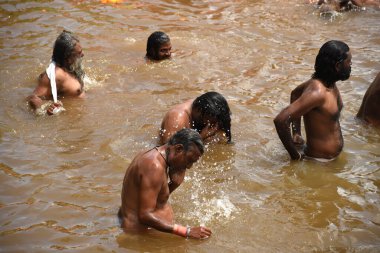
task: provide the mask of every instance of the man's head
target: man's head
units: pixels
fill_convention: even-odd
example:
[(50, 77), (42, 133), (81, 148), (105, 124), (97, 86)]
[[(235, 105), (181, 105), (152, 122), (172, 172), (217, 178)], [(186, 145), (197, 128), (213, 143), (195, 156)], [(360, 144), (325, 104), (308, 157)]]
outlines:
[(209, 124), (212, 126), (217, 126), (221, 130), (225, 132), (228, 142), (231, 142), (231, 112), (228, 104), (225, 98), (220, 94), (216, 92), (208, 92), (194, 99), (192, 106), (192, 112), (193, 128), (199, 132)]
[(146, 57), (152, 60), (157, 60), (157, 61), (170, 58), (171, 54), (171, 44), (170, 39), (168, 35), (160, 31), (156, 31), (149, 36), (147, 43), (146, 53)]
[(341, 41), (332, 40), (325, 43), (320, 49), (316, 59), (314, 67), (315, 71), (312, 77), (324, 81), (328, 84), (332, 84), (339, 80), (346, 80), (349, 78), (351, 71), (351, 55), (350, 50), (347, 44)]
[(82, 65), (82, 57), (84, 56), (81, 45), (80, 46), (79, 40), (74, 34), (68, 31), (64, 30), (57, 38), (55, 42), (53, 52), (52, 59), (56, 64), (58, 66), (73, 74), (80, 83), (83, 84), (84, 72)]
[(177, 132), (169, 139), (168, 144), (168, 163), (171, 169), (178, 170), (189, 169), (200, 157), (204, 152), (204, 146), (200, 134), (196, 131), (192, 129), (186, 128)]

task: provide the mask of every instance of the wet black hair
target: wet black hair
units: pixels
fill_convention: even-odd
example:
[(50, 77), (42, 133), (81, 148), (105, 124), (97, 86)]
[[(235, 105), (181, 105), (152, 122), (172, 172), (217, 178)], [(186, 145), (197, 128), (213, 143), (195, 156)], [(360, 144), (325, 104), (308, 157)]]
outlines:
[(79, 41), (79, 40), (72, 32), (65, 30), (63, 30), (63, 31), (57, 38), (55, 42), (53, 52), (52, 59), (56, 64), (58, 66), (64, 68), (69, 69), (68, 59), (69, 59), (74, 51), (75, 46)]
[(146, 57), (150, 59), (156, 60), (160, 60), (158, 58), (158, 51), (161, 45), (162, 45), (171, 41), (168, 35), (163, 32), (159, 31), (155, 31), (148, 37), (146, 51)]
[(343, 62), (348, 56), (349, 48), (347, 44), (341, 41), (334, 40), (330, 40), (324, 44), (320, 49), (318, 54), (316, 57), (315, 65), (314, 67), (315, 71), (312, 76), (312, 78), (317, 79), (324, 81), (329, 84), (335, 82), (339, 80), (339, 72), (338, 74), (335, 67), (336, 63)]
[(199, 133), (193, 129), (187, 128), (185, 128), (178, 131), (169, 139), (168, 144), (169, 145), (171, 145), (182, 144), (186, 152), (189, 150), (190, 146), (194, 144), (199, 150), (202, 155), (204, 152), (204, 143), (203, 145), (202, 139)]
[[(192, 108), (200, 112), (202, 117), (210, 117), (216, 119), (221, 129), (225, 132), (228, 142), (231, 142), (232, 137), (231, 130), (231, 116), (230, 118), (231, 112), (229, 106), (226, 100), (220, 93), (216, 92), (207, 92), (200, 96), (195, 99), (192, 104)], [(200, 131), (203, 129), (198, 129), (196, 130)]]

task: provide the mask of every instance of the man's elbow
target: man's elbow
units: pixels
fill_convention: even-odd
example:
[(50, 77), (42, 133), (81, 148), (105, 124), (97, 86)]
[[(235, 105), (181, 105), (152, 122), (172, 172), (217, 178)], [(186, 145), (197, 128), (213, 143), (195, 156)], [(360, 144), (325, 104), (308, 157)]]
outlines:
[(38, 96), (33, 94), (33, 95), (28, 96), (26, 99), (26, 100), (31, 107), (31, 108), (35, 110), (41, 106), (42, 105), (42, 101)]
[(277, 128), (285, 123), (285, 121), (281, 113), (279, 114), (275, 117), (273, 121), (275, 126), (277, 127), (275, 128)]
[(152, 224), (150, 224), (151, 222), (151, 216), (149, 212), (143, 211), (145, 212), (139, 212), (138, 215), (139, 222), (142, 224), (149, 226)]

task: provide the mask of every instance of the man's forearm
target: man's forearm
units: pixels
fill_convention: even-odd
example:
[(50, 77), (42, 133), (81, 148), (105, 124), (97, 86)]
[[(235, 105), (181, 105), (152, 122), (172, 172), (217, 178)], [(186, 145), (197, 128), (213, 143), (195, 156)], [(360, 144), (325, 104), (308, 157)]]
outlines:
[(275, 127), (281, 141), (288, 152), (292, 159), (297, 160), (295, 159), (300, 159), (301, 157), (300, 153), (298, 152), (293, 142), (290, 130), (290, 119), (283, 121), (277, 118), (274, 121)]
[(43, 100), (39, 97), (36, 95), (32, 95), (28, 97), (27, 100), (29, 104), (32, 108), (32, 109), (36, 110), (41, 107), (42, 103), (43, 105)]

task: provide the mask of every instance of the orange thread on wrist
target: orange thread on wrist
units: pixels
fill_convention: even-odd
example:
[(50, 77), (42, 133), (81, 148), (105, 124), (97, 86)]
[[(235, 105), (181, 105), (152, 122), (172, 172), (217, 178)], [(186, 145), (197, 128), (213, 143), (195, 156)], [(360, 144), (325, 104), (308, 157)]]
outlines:
[(187, 232), (187, 228), (183, 226), (175, 224), (174, 223), (173, 232), (174, 234), (184, 237), (186, 237)]

